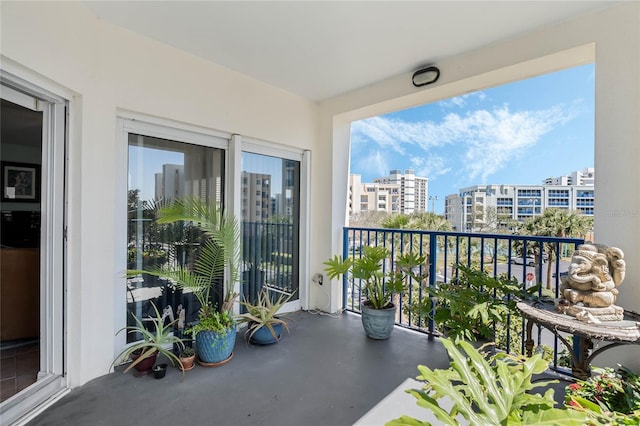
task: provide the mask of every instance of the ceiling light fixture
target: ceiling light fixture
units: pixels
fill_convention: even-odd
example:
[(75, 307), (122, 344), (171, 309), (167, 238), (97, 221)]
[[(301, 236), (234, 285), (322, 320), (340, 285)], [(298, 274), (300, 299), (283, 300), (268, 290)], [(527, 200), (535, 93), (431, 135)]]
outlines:
[(417, 71), (413, 74), (412, 79), (413, 85), (416, 87), (420, 87), (426, 85), (431, 84), (437, 81), (440, 75), (440, 71), (437, 67), (433, 66), (428, 67)]

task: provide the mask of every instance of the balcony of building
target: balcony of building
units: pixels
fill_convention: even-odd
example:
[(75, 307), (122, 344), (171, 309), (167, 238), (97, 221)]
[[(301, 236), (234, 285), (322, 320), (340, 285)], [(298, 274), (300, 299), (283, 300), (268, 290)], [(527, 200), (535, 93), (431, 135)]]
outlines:
[[(397, 299), (396, 327), (390, 340), (374, 340), (365, 336), (359, 317), (363, 290), (359, 282), (344, 280), (343, 313), (331, 315), (317, 311), (289, 313), (289, 330), (275, 346), (257, 346), (248, 344), (239, 333), (231, 362), (215, 368), (197, 366), (182, 377), (179, 370), (172, 368), (162, 380), (122, 373), (122, 366), (115, 372), (98, 378), (76, 389), (31, 421), (29, 425), (97, 424), (201, 424), (209, 422), (222, 425), (289, 424), (329, 425), (380, 424), (404, 414), (433, 420), (431, 412), (417, 407), (413, 398), (403, 392), (411, 387), (407, 380), (417, 375), (417, 365), (425, 365), (433, 369), (449, 367), (449, 358), (440, 340), (441, 332), (431, 320), (411, 317), (411, 305), (430, 300), (419, 282), (410, 282), (406, 292)], [(472, 265), (494, 276), (505, 274), (516, 279), (525, 287), (545, 281), (547, 272), (553, 271), (551, 295), (556, 295), (560, 274), (566, 270), (568, 253), (584, 240), (563, 238), (363, 228), (344, 228), (343, 256), (361, 257), (365, 246), (383, 246), (389, 250), (389, 260), (402, 252), (415, 251), (433, 260), (419, 267), (431, 286), (456, 279), (456, 264)], [(538, 330), (537, 341), (546, 343), (551, 354), (547, 376), (562, 379), (555, 387), (557, 403), (561, 403), (570, 373), (569, 367), (558, 365), (563, 347), (553, 335)], [(515, 327), (512, 337), (507, 331), (506, 342), (500, 349), (522, 355), (524, 326)], [(537, 252), (550, 246), (556, 254), (549, 269), (547, 255), (532, 256), (538, 264), (520, 265), (514, 261), (522, 253)], [(281, 291), (288, 291), (265, 279), (258, 285)], [(265, 240), (269, 232), (255, 228), (252, 235), (260, 240)], [(273, 268), (278, 270), (281, 259), (273, 259)], [(391, 260), (384, 268), (394, 268)], [(540, 279), (530, 279), (531, 273)]]
[[(157, 380), (150, 376), (135, 377), (132, 373), (123, 374), (119, 371), (95, 379), (71, 392), (30, 422), (29, 426), (97, 425), (189, 425), (212, 424), (223, 426), (282, 425), (350, 425), (360, 422), (364, 426), (380, 425), (405, 413), (421, 419), (434, 419), (428, 410), (418, 407), (414, 398), (403, 392), (412, 386), (406, 380), (418, 376), (417, 365), (426, 365), (432, 368), (449, 368), (449, 358), (439, 339), (399, 327), (394, 330), (390, 339), (379, 341), (366, 338), (358, 315), (346, 312), (337, 316), (315, 315), (305, 312), (290, 314), (290, 333), (284, 334), (279, 343), (269, 346), (248, 345), (239, 332), (231, 361), (221, 367), (209, 368), (197, 365), (183, 377), (178, 369), (170, 368), (163, 379)], [(562, 401), (565, 380), (554, 385), (557, 402)], [(545, 379), (556, 377), (544, 374)], [(384, 400), (394, 398), (392, 404)]]

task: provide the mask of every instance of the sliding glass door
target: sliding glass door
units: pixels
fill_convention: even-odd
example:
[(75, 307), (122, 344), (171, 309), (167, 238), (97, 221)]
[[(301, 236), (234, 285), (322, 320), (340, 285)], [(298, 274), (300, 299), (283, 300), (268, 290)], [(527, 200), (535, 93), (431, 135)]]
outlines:
[(241, 211), (243, 238), (243, 271), (242, 294), (245, 299), (254, 302), (259, 291), (266, 287), (273, 298), (281, 294), (292, 295), (291, 300), (299, 300), (300, 266), (300, 161), (247, 152), (242, 152), (241, 190)]
[[(198, 250), (201, 236), (193, 226), (184, 223), (160, 224), (156, 222), (158, 206), (180, 197), (198, 197), (222, 207), (224, 196), (224, 150), (215, 148), (137, 134), (128, 133), (128, 194), (127, 219), (128, 223), (127, 238), (127, 270), (141, 270), (156, 266), (192, 266)], [(145, 274), (127, 277), (127, 325), (133, 325), (132, 313), (143, 320), (155, 315), (152, 304), (157, 307), (167, 321), (173, 320), (184, 310), (186, 324), (195, 321), (200, 307), (192, 293), (175, 288), (166, 280)], [(139, 340), (139, 336), (127, 334), (127, 342)], [(215, 304), (222, 295), (213, 295)]]
[(14, 76), (6, 74), (0, 69), (0, 178), (2, 190), (0, 200), (1, 219), (0, 244), (0, 416), (3, 424), (11, 424), (66, 387), (64, 359), (64, 271), (65, 255), (64, 226), (66, 123), (66, 101)]

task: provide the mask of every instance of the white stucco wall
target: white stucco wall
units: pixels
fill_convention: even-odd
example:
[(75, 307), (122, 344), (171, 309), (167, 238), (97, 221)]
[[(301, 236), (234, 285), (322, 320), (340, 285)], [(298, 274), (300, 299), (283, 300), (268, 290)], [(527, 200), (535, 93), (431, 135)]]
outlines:
[[(595, 92), (595, 167), (599, 171), (596, 183), (595, 232), (598, 242), (619, 247), (625, 252), (627, 263), (627, 278), (621, 287), (618, 303), (627, 309), (640, 312), (640, 119), (640, 2), (628, 2), (523, 36), (436, 63), (441, 71), (440, 81), (431, 86), (416, 90), (411, 84), (411, 74), (402, 75), (321, 103), (320, 150), (331, 147), (331, 152), (322, 151), (315, 169), (314, 182), (321, 178), (319, 170), (331, 170), (332, 186), (314, 187), (317, 205), (332, 205), (332, 215), (316, 217), (311, 269), (321, 268), (321, 262), (333, 254), (341, 252), (341, 229), (344, 225), (348, 183), (349, 123), (356, 120), (422, 104), (480, 89), (588, 62), (595, 57), (596, 69)], [(596, 364), (614, 364), (619, 362), (640, 370), (639, 346), (608, 351), (597, 358)], [(341, 306), (341, 294), (338, 282), (333, 282), (331, 306), (334, 310)], [(331, 229), (331, 241), (320, 237)]]
[(315, 144), (317, 120), (317, 105), (291, 94), (172, 48), (116, 27), (96, 18), (79, 2), (1, 2), (1, 50), (4, 60), (2, 66), (31, 76), (38, 74), (64, 88), (64, 94), (74, 94), (71, 104), (72, 125), (69, 146), (69, 183), (68, 306), (68, 368), (71, 385), (76, 386), (107, 372), (114, 352), (114, 330), (122, 326), (124, 318), (114, 318), (115, 285), (124, 279), (123, 271), (115, 267), (124, 253), (122, 247), (116, 247), (114, 236), (125, 223), (116, 210), (118, 198), (126, 196), (116, 186), (127, 173), (127, 163), (118, 154), (120, 141), (116, 137), (116, 117), (119, 110), (132, 111), (210, 129), (246, 136), (303, 149), (311, 149)]

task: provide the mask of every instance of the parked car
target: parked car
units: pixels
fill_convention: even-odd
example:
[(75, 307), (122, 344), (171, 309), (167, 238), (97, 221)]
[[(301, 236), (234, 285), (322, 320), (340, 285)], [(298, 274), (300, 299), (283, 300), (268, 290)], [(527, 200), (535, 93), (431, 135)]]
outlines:
[[(513, 257), (510, 259), (510, 263), (515, 264), (525, 264), (528, 266), (534, 266), (536, 265), (536, 261), (534, 257), (532, 256), (527, 256), (527, 257), (523, 259), (523, 257)], [(545, 254), (542, 258), (543, 263), (547, 262), (548, 258), (549, 257)]]

